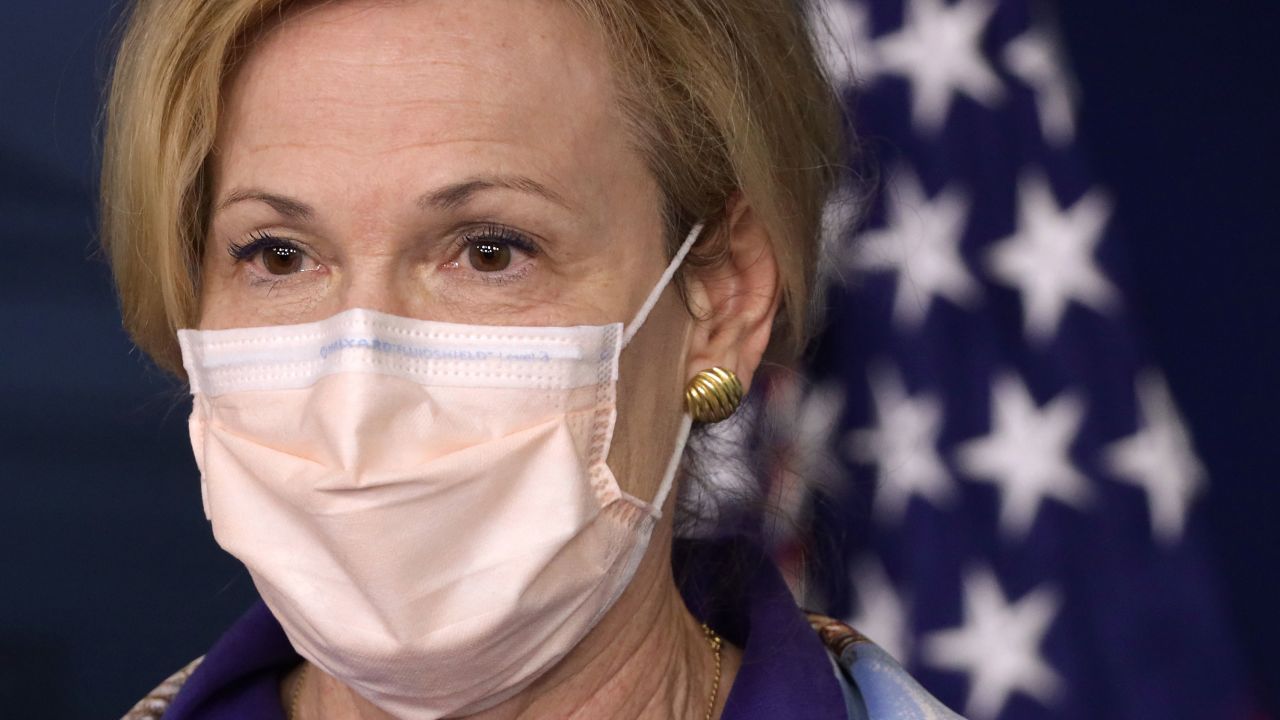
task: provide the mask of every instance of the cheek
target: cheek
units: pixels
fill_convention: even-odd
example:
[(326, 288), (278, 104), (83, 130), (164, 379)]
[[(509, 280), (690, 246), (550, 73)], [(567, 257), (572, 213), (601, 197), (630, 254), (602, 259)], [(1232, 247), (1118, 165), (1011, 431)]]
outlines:
[(228, 272), (210, 257), (211, 252), (207, 250), (202, 259), (200, 268), (197, 323), (199, 328), (203, 330), (235, 327), (233, 320), (236, 314), (234, 307), (234, 295), (228, 291)]
[(206, 257), (202, 264), (197, 327), (207, 330), (294, 324), (318, 319), (317, 312), (327, 294), (330, 278), (327, 273), (309, 274), (304, 282), (265, 282), (249, 280), (246, 273), (228, 259)]
[(672, 444), (683, 412), (684, 359), (689, 316), (674, 290), (669, 288), (632, 343), (622, 352), (618, 393), (618, 422), (609, 462), (623, 490), (645, 500), (651, 500), (655, 494), (673, 448)]

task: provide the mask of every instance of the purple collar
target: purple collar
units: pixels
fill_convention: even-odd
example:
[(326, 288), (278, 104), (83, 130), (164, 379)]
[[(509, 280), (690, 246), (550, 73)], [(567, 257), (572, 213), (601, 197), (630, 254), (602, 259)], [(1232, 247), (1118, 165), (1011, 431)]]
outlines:
[[(676, 575), (690, 610), (743, 650), (743, 664), (730, 691), (723, 720), (739, 720), (790, 717), (845, 719), (847, 715), (842, 692), (825, 648), (795, 604), (775, 567), (749, 540), (737, 539), (717, 541), (677, 541), (674, 554)], [(281, 678), (300, 661), (279, 625), (264, 604), (258, 601), (214, 644), (164, 716), (164, 720), (285, 720), (278, 689)]]

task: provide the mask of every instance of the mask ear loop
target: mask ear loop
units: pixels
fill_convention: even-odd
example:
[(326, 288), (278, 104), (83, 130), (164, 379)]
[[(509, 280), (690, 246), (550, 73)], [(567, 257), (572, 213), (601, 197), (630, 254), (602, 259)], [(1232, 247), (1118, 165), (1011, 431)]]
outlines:
[[(704, 223), (700, 222), (694, 225), (645, 301), (630, 323), (625, 327), (622, 339), (622, 346), (626, 347), (638, 332), (695, 243), (704, 227)], [(661, 518), (663, 505), (673, 486), (675, 477), (679, 468), (691, 429), (692, 419), (688, 413), (682, 413), (681, 424), (678, 430), (674, 449), (670, 458), (661, 483), (650, 506), (650, 512), (657, 519)]]
[(643, 304), (632, 320), (624, 329), (621, 346), (626, 347), (638, 332), (698, 238), (705, 224), (700, 222), (695, 224)]
[(677, 433), (675, 445), (661, 483), (650, 506), (650, 511), (655, 519), (661, 519), (663, 506), (673, 486), (675, 478), (679, 469), (691, 430), (692, 418), (688, 413), (682, 413), (681, 424)]

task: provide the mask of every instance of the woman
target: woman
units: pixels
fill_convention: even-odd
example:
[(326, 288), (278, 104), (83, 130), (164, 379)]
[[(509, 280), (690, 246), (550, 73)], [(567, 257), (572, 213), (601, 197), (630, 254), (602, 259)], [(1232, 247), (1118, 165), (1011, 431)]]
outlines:
[(815, 634), (774, 571), (744, 540), (686, 545), (673, 572), (674, 485), (690, 427), (729, 416), (767, 354), (784, 359), (802, 344), (822, 205), (833, 178), (838, 115), (807, 38), (799, 6), (787, 1), (449, 0), (286, 3), (280, 0), (145, 0), (135, 9), (117, 62), (110, 101), (103, 181), (104, 231), (130, 332), (151, 357), (192, 384), (191, 436), (216, 541), (246, 564), (263, 599), (204, 656), (138, 706), (131, 717), (202, 718), (796, 718), (949, 716), (872, 646), (830, 620)]

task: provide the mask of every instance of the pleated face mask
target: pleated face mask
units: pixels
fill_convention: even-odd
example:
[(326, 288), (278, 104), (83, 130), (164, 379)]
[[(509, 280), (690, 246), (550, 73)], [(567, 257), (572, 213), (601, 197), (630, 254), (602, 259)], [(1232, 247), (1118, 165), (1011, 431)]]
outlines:
[(498, 327), (419, 321), (356, 308), (309, 324), (211, 331), (181, 330), (178, 335), (194, 401), (189, 430), (201, 478), (205, 509), (218, 544), (246, 565), (258, 590), (299, 653), (388, 713), (405, 720), (423, 720), (474, 713), (512, 697), (566, 655), (614, 603), (635, 574), (674, 478), (691, 424), (685, 416), (658, 492), (650, 502), (623, 492), (606, 462), (614, 432), (620, 353), (644, 321), (701, 230), (697, 226), (688, 237), (631, 323), (572, 327)]

